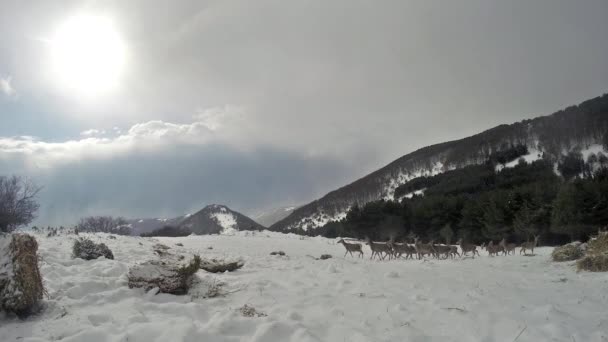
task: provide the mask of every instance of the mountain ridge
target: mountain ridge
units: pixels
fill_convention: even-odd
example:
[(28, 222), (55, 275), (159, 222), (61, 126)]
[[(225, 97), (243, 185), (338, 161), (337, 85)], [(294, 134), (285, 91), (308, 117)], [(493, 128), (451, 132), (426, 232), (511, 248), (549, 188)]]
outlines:
[(474, 135), (463, 138), (426, 146), (400, 157), (371, 173), (328, 193), (322, 197), (294, 210), (290, 215), (272, 225), (269, 230), (292, 232), (301, 232), (321, 226), (328, 222), (338, 220), (344, 217), (349, 207), (355, 204), (360, 205), (379, 199), (393, 199), (394, 190), (400, 185), (413, 178), (431, 175), (473, 164), (481, 164), (494, 152), (503, 150), (511, 146), (524, 145), (533, 150), (556, 161), (566, 152), (575, 149), (582, 149), (593, 144), (602, 144), (608, 147), (608, 93), (600, 96), (566, 108), (549, 115), (528, 119), (510, 124), (502, 124)]

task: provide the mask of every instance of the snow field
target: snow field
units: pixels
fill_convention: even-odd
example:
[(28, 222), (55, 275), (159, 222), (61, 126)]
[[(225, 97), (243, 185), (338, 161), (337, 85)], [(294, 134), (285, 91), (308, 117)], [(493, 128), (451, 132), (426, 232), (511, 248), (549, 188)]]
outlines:
[[(369, 261), (370, 249), (364, 246), (365, 259), (343, 257), (345, 249), (330, 239), (264, 232), (238, 232), (233, 236), (218, 235), (162, 238), (119, 237), (115, 240), (108, 239), (106, 234), (89, 235), (95, 241), (105, 242), (114, 252), (115, 260), (100, 259), (91, 261), (70, 258), (72, 237), (37, 237), (43, 262), (41, 269), (49, 295), (45, 312), (24, 321), (0, 313), (0, 341), (293, 341), (481, 341), (512, 341), (523, 330), (517, 341), (578, 341), (599, 342), (608, 340), (608, 274), (576, 272), (571, 263), (555, 263), (548, 261), (552, 248), (537, 248), (535, 256), (488, 257), (485, 252), (474, 259)], [(155, 257), (151, 247), (159, 241), (170, 247), (173, 253), (188, 255), (196, 253), (204, 257), (245, 259), (245, 266), (234, 273), (210, 274), (200, 269), (196, 276), (202, 280), (187, 296), (146, 293), (141, 289), (128, 289), (126, 277), (129, 266)], [(202, 298), (206, 284), (223, 281), (228, 294), (224, 297)], [(267, 317), (243, 317), (237, 310), (247, 303)], [(269, 256), (270, 251), (283, 250), (288, 256)], [(322, 254), (334, 255), (330, 260), (313, 260)]]

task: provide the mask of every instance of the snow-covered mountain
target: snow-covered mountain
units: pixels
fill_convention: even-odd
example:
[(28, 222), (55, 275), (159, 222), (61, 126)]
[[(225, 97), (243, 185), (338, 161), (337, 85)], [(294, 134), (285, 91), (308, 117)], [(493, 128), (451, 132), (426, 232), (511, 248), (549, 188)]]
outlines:
[(547, 116), (526, 120), (509, 125), (501, 125), (470, 137), (425, 147), (399, 158), (382, 168), (293, 211), (290, 215), (272, 225), (270, 230), (301, 232), (321, 226), (328, 222), (342, 219), (352, 205), (363, 205), (368, 202), (383, 199), (394, 199), (395, 188), (416, 177), (429, 176), (468, 165), (484, 163), (490, 155), (517, 145), (526, 145), (531, 155), (524, 156), (524, 160), (529, 161), (539, 158), (547, 158), (556, 162), (570, 151), (580, 151), (584, 154), (590, 151), (608, 150), (608, 93)]
[(128, 220), (128, 222), (132, 228), (132, 235), (139, 235), (143, 233), (148, 233), (161, 228), (165, 226), (177, 226), (189, 215), (186, 215), (173, 218), (144, 218), (132, 219)]
[(252, 218), (260, 224), (266, 227), (268, 227), (290, 215), (297, 207), (295, 206), (288, 206), (284, 207), (274, 208), (257, 214)]
[(194, 214), (190, 215), (180, 222), (179, 227), (188, 229), (196, 234), (230, 234), (236, 231), (247, 230), (255, 230), (264, 229), (265, 227), (257, 223), (250, 218), (223, 205), (212, 204), (207, 206)]

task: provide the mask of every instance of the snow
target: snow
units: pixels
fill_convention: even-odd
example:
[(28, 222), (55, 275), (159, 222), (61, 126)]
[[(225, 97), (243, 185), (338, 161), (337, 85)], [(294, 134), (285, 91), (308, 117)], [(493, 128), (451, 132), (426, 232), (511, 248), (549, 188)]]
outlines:
[(403, 171), (398, 174), (397, 177), (390, 179), (387, 186), (386, 185), (385, 194), (383, 197), (384, 200), (395, 200), (394, 193), (397, 187), (413, 179), (425, 176), (428, 177), (436, 175), (455, 168), (452, 166), (446, 167), (441, 161), (437, 161), (429, 168), (424, 168), (412, 171)]
[(529, 153), (507, 163), (504, 166), (500, 164), (496, 166), (496, 171), (500, 171), (504, 168), (512, 168), (518, 165), (520, 160), (521, 159), (522, 159), (528, 164), (529, 164), (537, 160), (541, 159), (542, 155), (543, 152), (534, 148), (529, 148)]
[(290, 225), (286, 230), (291, 230), (296, 228), (300, 228), (305, 231), (318, 227), (323, 226), (329, 222), (335, 221), (339, 221), (345, 218), (350, 207), (345, 210), (337, 212), (333, 214), (328, 214), (324, 212), (318, 212), (304, 218)]
[[(369, 261), (369, 248), (364, 247), (365, 259), (343, 257), (344, 248), (331, 239), (302, 237), (294, 234), (242, 231), (232, 236), (214, 235), (173, 238), (148, 238), (121, 236), (112, 241), (104, 234), (81, 234), (108, 245), (115, 253), (115, 260), (102, 259), (87, 261), (70, 258), (72, 237), (38, 237), (42, 259), (41, 270), (49, 294), (46, 310), (39, 315), (23, 320), (0, 314), (0, 341), (182, 341), (440, 341), (485, 342), (514, 341), (521, 331), (518, 342), (555, 341), (601, 342), (608, 338), (608, 319), (605, 309), (608, 304), (608, 273), (576, 272), (572, 262), (556, 263), (548, 261), (552, 248), (537, 248), (535, 256), (488, 257), (484, 251), (482, 257), (451, 260), (427, 260)], [(203, 285), (192, 290), (193, 295), (176, 296), (127, 288), (126, 275), (130, 266), (156, 257), (151, 247), (159, 242), (171, 247), (171, 252), (188, 256), (194, 253), (211, 258), (243, 258), (246, 266), (232, 273), (209, 274), (201, 270), (196, 275), (203, 282), (225, 283), (226, 296), (206, 299), (197, 294), (206, 289)], [(244, 304), (267, 316), (244, 317), (239, 310)], [(287, 253), (286, 257), (269, 256), (270, 251), (281, 249)], [(323, 254), (332, 254), (333, 258), (326, 260), (313, 260)], [(179, 241), (184, 247), (175, 246)]]
[(219, 212), (210, 213), (210, 217), (214, 219), (223, 229), (221, 233), (224, 234), (233, 234), (238, 231), (237, 226), (237, 221), (234, 215), (227, 211), (225, 208), (221, 208)]
[(581, 151), (584, 161), (588, 161), (587, 160), (591, 154), (595, 154), (597, 155), (599, 153), (608, 154), (604, 149), (602, 145), (598, 144), (592, 144), (586, 148)]

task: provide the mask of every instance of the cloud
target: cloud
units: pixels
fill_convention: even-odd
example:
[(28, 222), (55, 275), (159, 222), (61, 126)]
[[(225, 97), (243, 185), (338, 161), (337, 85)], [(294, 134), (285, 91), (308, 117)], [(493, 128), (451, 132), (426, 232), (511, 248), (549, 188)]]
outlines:
[(5, 95), (9, 97), (13, 97), (17, 94), (11, 83), (13, 77), (9, 76), (7, 77), (0, 77), (0, 91)]
[(92, 136), (96, 136), (105, 135), (107, 131), (103, 130), (93, 129), (88, 129), (90, 130), (86, 130), (80, 133), (81, 136), (89, 137)]
[(205, 115), (195, 115), (198, 120), (183, 124), (154, 120), (133, 125), (125, 133), (111, 137), (96, 137), (97, 130), (78, 139), (54, 142), (27, 136), (0, 138), (0, 168), (5, 172), (28, 176), (45, 187), (41, 195), (41, 209), (37, 224), (72, 224), (81, 216), (101, 214), (121, 215), (129, 217), (171, 217), (198, 210), (207, 204), (222, 203), (247, 213), (255, 212), (287, 202), (302, 203), (313, 197), (320, 196), (329, 188), (341, 185), (344, 174), (352, 176), (352, 165), (333, 158), (311, 158), (307, 155), (270, 146), (266, 147), (257, 146), (246, 151), (222, 139), (220, 134), (232, 111), (224, 109), (207, 110)]
[[(600, 44), (608, 31), (607, 1), (584, 0), (584, 4), (565, 0), (513, 1), (400, 1), (382, 2), (340, 0), (291, 2), (268, 0), (204, 1), (188, 0), (152, 7), (149, 0), (76, 2), (69, 0), (44, 1), (31, 0), (2, 3), (0, 11), (0, 60), (6, 73), (18, 78), (19, 94), (28, 94), (28, 101), (0, 101), (0, 118), (0, 141), (0, 168), (53, 176), (43, 183), (50, 189), (55, 181), (80, 194), (71, 181), (91, 192), (95, 185), (113, 188), (114, 173), (131, 168), (146, 175), (164, 169), (163, 180), (181, 176), (197, 186), (174, 184), (168, 190), (159, 175), (158, 186), (166, 190), (188, 191), (187, 199), (203, 198), (215, 186), (202, 180), (207, 176), (224, 185), (241, 176), (252, 183), (271, 184), (274, 178), (287, 180), (284, 186), (298, 198), (314, 199), (307, 187), (343, 185), (417, 148), (473, 134), (493, 126), (545, 114), (598, 95), (608, 90), (608, 44)], [(101, 13), (110, 17), (128, 48), (128, 61), (119, 87), (110, 95), (88, 102), (61, 90), (48, 67), (49, 48), (44, 41), (66, 17), (78, 12)], [(149, 176), (143, 184), (128, 174), (136, 189), (121, 181), (120, 185), (135, 192), (124, 195), (114, 193), (80, 196), (98, 210), (111, 206), (113, 199), (100, 199), (109, 196), (133, 198), (156, 186)], [(230, 188), (226, 195), (233, 195), (241, 207), (251, 206), (244, 199), (257, 203), (256, 197)], [(157, 208), (148, 203), (140, 208), (135, 198), (132, 204), (120, 203), (134, 212)], [(189, 178), (181, 173), (183, 168), (197, 170), (200, 178)], [(288, 162), (316, 176), (312, 179), (288, 166)], [(71, 201), (57, 189), (57, 204)], [(278, 202), (287, 192), (275, 188)], [(42, 138), (13, 138), (18, 135), (35, 135)], [(306, 167), (307, 163), (325, 172), (320, 173)], [(256, 196), (265, 196), (267, 191), (261, 188)], [(240, 183), (242, 189), (255, 189)], [(221, 173), (213, 164), (224, 167)], [(135, 162), (147, 166), (144, 171)]]

